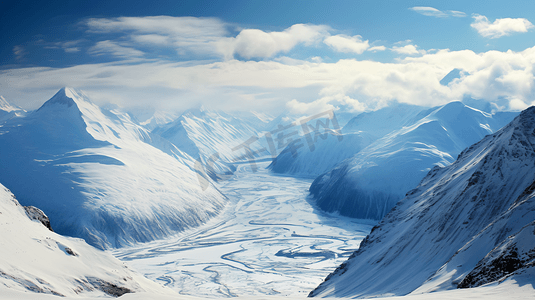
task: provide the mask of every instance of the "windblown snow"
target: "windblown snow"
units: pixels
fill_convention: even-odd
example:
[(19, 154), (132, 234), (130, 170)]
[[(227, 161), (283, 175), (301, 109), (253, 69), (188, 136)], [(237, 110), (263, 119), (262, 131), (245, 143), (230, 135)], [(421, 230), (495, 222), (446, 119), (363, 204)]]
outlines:
[(401, 295), (426, 293), (459, 288), (474, 287), (493, 282), (513, 282), (518, 285), (533, 284), (533, 253), (535, 246), (532, 227), (535, 216), (535, 175), (533, 171), (535, 164), (535, 106), (524, 111), (507, 126), (463, 151), (452, 165), (442, 168), (435, 166), (414, 190), (410, 191), (372, 231), (353, 255), (312, 292), (310, 296), (353, 297), (374, 297), (382, 295)]
[(50, 218), (57, 233), (83, 238), (89, 243), (100, 248), (115, 247), (162, 238), (176, 233), (186, 228), (199, 225), (216, 215), (225, 206), (226, 198), (210, 184), (204, 191), (200, 186), (197, 173), (193, 171), (193, 159), (160, 137), (153, 135), (132, 121), (128, 115), (116, 110), (104, 110), (92, 103), (82, 92), (67, 88), (63, 88), (40, 108), (25, 117), (12, 119), (0, 127), (0, 182), (17, 194), (22, 204), (40, 207)]

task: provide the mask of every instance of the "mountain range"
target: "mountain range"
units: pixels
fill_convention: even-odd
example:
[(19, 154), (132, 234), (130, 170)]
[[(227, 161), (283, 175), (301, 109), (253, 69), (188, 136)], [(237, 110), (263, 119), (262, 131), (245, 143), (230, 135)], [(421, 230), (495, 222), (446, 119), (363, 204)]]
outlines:
[[(452, 102), (443, 106), (416, 112), (410, 109), (408, 117), (398, 116), (399, 127), (381, 137), (315, 179), (310, 188), (318, 206), (328, 212), (337, 212), (343, 215), (358, 218), (379, 220), (411, 189), (435, 166), (443, 167), (451, 164), (462, 150), (489, 134), (495, 132), (513, 119), (516, 113), (506, 112), (491, 114), (469, 107), (460, 102)], [(358, 124), (353, 124), (353, 132), (359, 128)], [(358, 150), (362, 146), (354, 145), (351, 149)], [(327, 153), (336, 153), (336, 150), (329, 149)], [(348, 145), (340, 144), (340, 147), (348, 149)], [(383, 120), (388, 124), (388, 120), (383, 116)], [(337, 143), (332, 147), (339, 147)]]
[(427, 174), (416, 188), (410, 191), (381, 221), (362, 242), (359, 249), (344, 263), (322, 282), (309, 296), (367, 298), (383, 295), (401, 295), (425, 293), (451, 289), (475, 287), (494, 282), (513, 281), (520, 285), (531, 283), (535, 275), (534, 261), (535, 237), (534, 227), (535, 213), (535, 172), (535, 108), (531, 107), (523, 112), (504, 128), (490, 135), (461, 152), (456, 161), (445, 167), (436, 166)]
[(0, 181), (14, 193), (23, 204), (37, 206), (48, 215), (58, 233), (82, 238), (92, 245), (102, 248), (115, 247), (162, 238), (187, 228), (201, 224), (218, 213), (226, 204), (226, 198), (211, 184), (204, 189), (199, 184), (198, 174), (193, 170), (194, 159), (160, 137), (151, 133), (131, 120), (128, 114), (115, 110), (102, 109), (91, 102), (82, 92), (68, 88), (63, 88), (37, 110), (24, 117), (13, 118), (0, 127)]

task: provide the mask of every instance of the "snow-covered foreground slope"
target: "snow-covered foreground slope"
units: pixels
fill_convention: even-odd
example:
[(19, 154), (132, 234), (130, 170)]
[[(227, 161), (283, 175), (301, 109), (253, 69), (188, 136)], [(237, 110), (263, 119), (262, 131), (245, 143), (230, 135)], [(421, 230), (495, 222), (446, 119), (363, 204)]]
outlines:
[(312, 296), (369, 297), (384, 295), (399, 295), (424, 293), (450, 289), (479, 286), (490, 282), (508, 280), (533, 286), (535, 282), (535, 272), (533, 266), (535, 243), (533, 227), (535, 212), (535, 107), (531, 107), (523, 112), (503, 129), (485, 138), (462, 152), (453, 164), (444, 168), (434, 167), (415, 190), (410, 191), (380, 223), (361, 244), (359, 249), (315, 290), (311, 294)]
[(384, 136), (315, 180), (309, 189), (317, 201), (318, 206), (328, 212), (337, 211), (344, 215), (358, 218), (381, 219), (410, 189), (414, 188), (430, 169), (435, 165), (443, 167), (451, 164), (462, 150), (485, 136), (499, 129), (514, 117), (514, 113), (501, 113), (493, 115), (471, 108), (459, 102), (454, 102), (419, 114), (419, 119), (411, 124)]
[[(84, 238), (88, 243), (102, 248), (123, 246), (132, 243), (149, 241), (171, 235), (186, 228), (199, 225), (218, 214), (226, 202), (226, 198), (210, 184), (204, 190), (200, 187), (197, 175), (192, 169), (193, 160), (168, 142), (150, 134), (143, 128), (131, 121), (128, 115), (115, 111), (104, 110), (93, 104), (80, 92), (64, 87), (38, 110), (23, 118), (13, 119), (0, 127), (0, 181), (17, 195), (21, 203), (39, 207), (50, 217), (53, 228), (62, 234)], [(156, 145), (168, 153), (163, 152), (150, 144)]]
[(129, 269), (126, 265), (107, 253), (93, 248), (80, 239), (61, 236), (49, 230), (38, 221), (33, 221), (28, 218), (24, 209), (10, 191), (0, 184), (0, 299), (10, 299), (9, 295), (18, 298), (27, 294), (29, 298), (35, 299), (39, 293), (72, 297), (97, 296), (116, 296), (131, 292), (149, 292), (156, 297), (166, 294), (170, 295), (174, 294), (171, 290), (164, 288)]

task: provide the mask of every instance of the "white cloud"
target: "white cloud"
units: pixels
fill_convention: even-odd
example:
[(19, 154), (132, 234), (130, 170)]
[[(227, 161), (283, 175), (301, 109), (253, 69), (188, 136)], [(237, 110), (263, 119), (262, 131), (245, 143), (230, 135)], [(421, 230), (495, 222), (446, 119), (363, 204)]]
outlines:
[(237, 54), (247, 59), (254, 58), (268, 58), (280, 53), (286, 53), (299, 44), (311, 45), (319, 42), (324, 36), (328, 35), (329, 28), (326, 26), (301, 24), (296, 24), (280, 32), (267, 32), (257, 29), (244, 29), (234, 38), (232, 37), (224, 39), (218, 42), (219, 50), (228, 59), (232, 58)]
[[(207, 63), (148, 61), (80, 65), (66, 68), (23, 68), (0, 71), (0, 89), (5, 97), (25, 108), (34, 109), (47, 99), (44, 95), (53, 95), (56, 90), (65, 85), (85, 89), (96, 102), (110, 100), (122, 106), (143, 105), (163, 106), (184, 109), (201, 102), (224, 109), (260, 109), (267, 112), (276, 112), (286, 108), (305, 112), (345, 106), (357, 111), (376, 108), (394, 100), (419, 105), (434, 106), (461, 99), (466, 95), (493, 103), (494, 107), (517, 109), (533, 102), (535, 98), (535, 79), (532, 71), (535, 67), (535, 47), (519, 52), (509, 51), (505, 52), (493, 51), (478, 53), (468, 50), (458, 51), (441, 50), (416, 57), (409, 57), (390, 63), (384, 63), (367, 60), (345, 59), (332, 63), (291, 60), (267, 61), (241, 61), (235, 60)], [(460, 77), (446, 86), (440, 84), (440, 80), (454, 68), (465, 70)], [(22, 102), (40, 99), (39, 103)]]
[(451, 16), (456, 17), (465, 17), (467, 16), (466, 13), (459, 11), (449, 10), (448, 12)]
[(374, 46), (367, 49), (367, 51), (375, 52), (378, 51), (385, 51), (386, 49), (386, 47), (381, 45), (382, 46)]
[(24, 47), (20, 45), (17, 45), (13, 47), (13, 53), (15, 56), (16, 60), (23, 60), (27, 52)]
[(68, 48), (64, 48), (64, 51), (67, 53), (75, 53), (80, 51), (81, 50), (77, 47), (72, 47)]
[(516, 98), (514, 98), (509, 100), (509, 107), (510, 109), (518, 111), (526, 109), (529, 106), (521, 100)]
[(365, 51), (370, 47), (368, 40), (364, 41), (362, 40), (362, 36), (358, 35), (353, 36), (353, 37), (345, 35), (339, 34), (341, 35), (330, 36), (324, 39), (324, 43), (339, 52), (348, 53), (353, 52), (351, 53), (361, 54)]
[[(280, 53), (286, 53), (299, 44), (303, 44), (309, 46), (320, 42), (324, 37), (329, 35), (329, 26), (301, 24), (296, 24), (282, 31), (267, 32), (259, 29), (246, 29), (240, 30), (236, 37), (232, 37), (227, 29), (232, 26), (214, 18), (177, 17), (163, 16), (149, 17), (94, 18), (88, 20), (84, 23), (89, 27), (89, 32), (96, 33), (111, 33), (121, 32), (128, 37), (130, 42), (128, 46), (135, 47), (139, 45), (148, 45), (174, 47), (179, 55), (210, 55), (231, 59), (238, 55), (246, 59), (255, 58), (268, 58)], [(126, 42), (122, 39), (122, 45), (126, 46)]]
[(471, 25), (481, 36), (490, 38), (492, 39), (510, 35), (517, 32), (524, 33), (535, 26), (531, 22), (524, 18), (508, 18), (496, 19), (493, 23), (489, 23), (488, 17), (476, 14), (473, 17), (474, 21)]
[(399, 54), (408, 55), (413, 55), (424, 54), (427, 52), (424, 50), (418, 50), (416, 45), (408, 44), (409, 45), (401, 46), (395, 46), (391, 48), (391, 50)]
[(92, 47), (88, 51), (89, 54), (98, 56), (99, 55), (110, 54), (117, 57), (121, 58), (125, 58), (140, 57), (144, 55), (144, 52), (133, 48), (121, 46), (115, 42), (108, 40), (104, 41), (99, 41)]
[(432, 7), (417, 6), (415, 7), (408, 8), (420, 14), (427, 16), (442, 18), (446, 18), (451, 16), (454, 17), (465, 17), (466, 15), (464, 12), (451, 10), (447, 11), (442, 11)]
[(216, 43), (229, 34), (227, 30), (228, 25), (216, 18), (179, 17), (163, 16), (152, 16), (148, 17), (130, 17), (108, 18), (98, 18), (88, 19), (85, 23), (88, 27), (90, 32), (97, 33), (121, 32), (128, 35), (133, 43), (148, 44), (153, 44), (159, 46), (165, 45), (174, 47), (179, 54), (191, 53), (207, 55), (217, 53)]
[(132, 38), (135, 41), (142, 44), (149, 44), (161, 46), (165, 46), (171, 44), (170, 38), (168, 36), (156, 34), (146, 34), (142, 35), (133, 35)]

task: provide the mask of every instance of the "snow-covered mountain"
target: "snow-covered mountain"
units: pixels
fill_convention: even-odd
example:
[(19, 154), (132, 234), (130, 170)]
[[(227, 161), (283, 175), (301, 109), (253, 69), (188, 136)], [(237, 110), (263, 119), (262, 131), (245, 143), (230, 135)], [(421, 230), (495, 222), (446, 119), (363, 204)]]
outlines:
[(333, 131), (328, 131), (326, 135), (323, 131), (325, 139), (320, 138), (315, 140), (314, 147), (314, 151), (310, 150), (304, 137), (300, 135), (301, 142), (296, 146), (294, 145), (286, 147), (272, 162), (268, 167), (272, 172), (287, 174), (310, 177), (311, 176), (315, 177), (332, 169), (341, 162), (351, 157), (373, 142), (374, 138), (366, 133), (360, 132), (356, 133), (340, 134)]
[(16, 117), (21, 117), (25, 115), (26, 111), (19, 107), (11, 104), (7, 101), (4, 97), (0, 96), (0, 125), (10, 119)]
[(498, 130), (513, 118), (515, 113), (498, 113), (493, 115), (471, 108), (459, 102), (452, 102), (446, 105), (436, 108), (413, 113), (411, 117), (406, 119), (407, 126), (387, 134), (328, 172), (315, 179), (309, 190), (320, 208), (329, 212), (335, 211), (347, 216), (366, 219), (381, 219), (405, 194), (409, 190), (415, 187), (418, 183), (433, 166), (443, 167), (451, 164), (462, 150), (485, 136)]
[(171, 290), (166, 289), (132, 271), (124, 264), (108, 253), (96, 249), (90, 246), (81, 239), (64, 237), (51, 231), (38, 221), (33, 221), (28, 218), (24, 209), (15, 198), (12, 193), (0, 184), (0, 230), (1, 234), (0, 245), (1, 252), (0, 259), (0, 294), (0, 298), (5, 298), (5, 292), (19, 291), (24, 292), (31, 292), (73, 297), (86, 296), (119, 296), (125, 293), (136, 292), (149, 292), (157, 294), (174, 294)]
[[(310, 149), (302, 136), (303, 142), (297, 148), (293, 145), (288, 147), (277, 156), (269, 167), (273, 172), (304, 176), (311, 176), (316, 177), (331, 170), (344, 160), (350, 158), (378, 139), (391, 132), (413, 123), (426, 115), (418, 116), (426, 108), (407, 104), (393, 103), (391, 106), (370, 112), (362, 113), (353, 118), (340, 130), (341, 134), (333, 131), (331, 126), (331, 131), (326, 136), (324, 128), (310, 128), (314, 131), (314, 148)], [(341, 126), (338, 120), (340, 113), (335, 111), (337, 123)]]
[(206, 168), (206, 172), (211, 178), (216, 180), (225, 174), (230, 174), (235, 170), (234, 163), (238, 161), (243, 161), (244, 157), (247, 153), (245, 148), (241, 145), (254, 140), (250, 145), (251, 151), (256, 151), (266, 147), (258, 142), (258, 132), (245, 121), (222, 112), (210, 111), (202, 107), (197, 109), (191, 109), (183, 113), (179, 118), (172, 122), (163, 126), (155, 128), (151, 133), (158, 135), (167, 140), (196, 160), (200, 161), (204, 167), (208, 166), (211, 168)]
[(102, 248), (115, 247), (162, 238), (189, 227), (201, 224), (219, 212), (225, 206), (226, 198), (211, 185), (201, 187), (197, 173), (192, 170), (194, 160), (163, 139), (152, 135), (145, 129), (133, 122), (128, 115), (115, 110), (104, 110), (95, 105), (81, 92), (68, 88), (63, 88), (36, 111), (23, 118), (12, 119), (0, 128), (0, 181), (18, 196), (21, 203), (41, 208), (50, 218), (53, 226), (58, 233), (84, 238), (88, 243)]
[(258, 132), (270, 130), (270, 125), (271, 127), (272, 122), (275, 118), (267, 113), (263, 113), (255, 111), (235, 111), (230, 114), (234, 117), (240, 119), (247, 123), (247, 124)]
[(535, 106), (524, 111), (507, 126), (463, 151), (452, 165), (442, 168), (436, 166), (427, 175), (416, 189), (410, 191), (372, 231), (353, 255), (312, 292), (310, 296), (363, 297), (373, 297), (381, 295), (405, 295), (479, 286), (491, 282), (516, 281), (518, 285), (534, 284), (535, 271), (533, 267), (535, 247), (534, 225), (535, 209)]
[(140, 126), (141, 125), (151, 131), (160, 126), (162, 126), (171, 122), (176, 119), (177, 116), (175, 114), (161, 111), (156, 111), (151, 117), (144, 121), (140, 122)]

